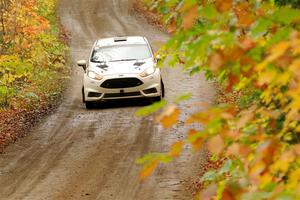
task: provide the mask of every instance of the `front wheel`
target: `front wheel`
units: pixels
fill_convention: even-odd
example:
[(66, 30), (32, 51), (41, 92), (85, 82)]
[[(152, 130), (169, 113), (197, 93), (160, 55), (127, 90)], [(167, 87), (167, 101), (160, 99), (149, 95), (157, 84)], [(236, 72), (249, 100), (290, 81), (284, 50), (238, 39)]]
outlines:
[(86, 101), (85, 103), (86, 109), (90, 109), (94, 108), (94, 102), (90, 102)]
[(82, 87), (82, 102), (85, 103), (85, 98), (84, 87)]
[(160, 96), (156, 97), (153, 97), (152, 100), (153, 103), (158, 102), (162, 100), (162, 97)]
[(164, 98), (165, 96), (165, 89), (164, 84), (162, 78), (161, 81), (161, 98)]

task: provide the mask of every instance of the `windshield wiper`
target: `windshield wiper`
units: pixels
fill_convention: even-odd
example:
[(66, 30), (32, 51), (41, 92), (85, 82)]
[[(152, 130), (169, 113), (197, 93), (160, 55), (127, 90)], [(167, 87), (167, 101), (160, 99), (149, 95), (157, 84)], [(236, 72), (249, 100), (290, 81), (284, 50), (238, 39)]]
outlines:
[(92, 60), (91, 61), (91, 62), (96, 63), (105, 63), (105, 61)]
[(127, 61), (134, 61), (138, 59), (120, 59), (118, 60), (113, 60), (109, 62), (114, 62)]

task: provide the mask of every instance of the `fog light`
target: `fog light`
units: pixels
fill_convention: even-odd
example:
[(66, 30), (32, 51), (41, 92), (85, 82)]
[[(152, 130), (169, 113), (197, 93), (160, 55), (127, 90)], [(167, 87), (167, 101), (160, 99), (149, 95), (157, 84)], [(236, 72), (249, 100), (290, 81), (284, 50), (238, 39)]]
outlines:
[(142, 91), (146, 94), (157, 93), (157, 89), (155, 88), (149, 88), (151, 89), (144, 90)]
[(102, 93), (90, 92), (89, 92), (88, 95), (88, 97), (99, 97), (103, 94)]

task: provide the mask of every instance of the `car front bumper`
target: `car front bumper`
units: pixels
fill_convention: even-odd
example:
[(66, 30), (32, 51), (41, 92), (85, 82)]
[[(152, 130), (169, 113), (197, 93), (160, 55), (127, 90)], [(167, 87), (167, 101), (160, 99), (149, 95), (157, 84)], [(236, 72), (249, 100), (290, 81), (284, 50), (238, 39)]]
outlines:
[[(143, 78), (136, 74), (125, 74), (120, 77), (120, 75), (108, 75), (104, 76), (102, 80), (98, 81), (99, 80), (92, 79), (85, 74), (84, 77), (84, 89), (85, 101), (97, 101), (117, 99), (140, 98), (149, 98), (161, 96), (161, 76), (159, 70), (156, 70), (156, 72), (149, 76)], [(135, 78), (141, 81), (141, 84), (136, 86), (130, 87), (106, 88), (102, 87), (104, 82), (108, 80), (114, 79), (115, 80), (120, 79), (125, 79), (127, 78)]]

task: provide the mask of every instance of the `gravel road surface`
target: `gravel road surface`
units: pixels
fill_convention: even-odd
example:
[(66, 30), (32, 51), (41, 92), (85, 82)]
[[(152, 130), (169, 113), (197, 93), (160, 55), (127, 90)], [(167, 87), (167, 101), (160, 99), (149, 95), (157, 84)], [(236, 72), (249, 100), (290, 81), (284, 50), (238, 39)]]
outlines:
[[(194, 171), (197, 162), (201, 161), (203, 154), (190, 154), (188, 145), (183, 154), (179, 159), (167, 166), (162, 166), (146, 181), (140, 182), (138, 178), (140, 167), (135, 164), (136, 159), (149, 152), (163, 152), (168, 150), (171, 143), (183, 137), (187, 129), (182, 126), (184, 118), (193, 109), (187, 109), (186, 105), (192, 102), (201, 101), (212, 102), (214, 95), (213, 85), (205, 81), (204, 76), (200, 74), (192, 77), (184, 74), (180, 68), (170, 69), (166, 67), (162, 70), (166, 89), (166, 99), (170, 101), (179, 94), (185, 92), (193, 92), (192, 99), (181, 104), (183, 111), (180, 123), (171, 129), (165, 130), (154, 121), (154, 117), (139, 118), (135, 116), (135, 111), (146, 103), (137, 100), (110, 102), (96, 109), (86, 110), (81, 101), (81, 90), (83, 70), (74, 65), (71, 82), (62, 104), (55, 113), (45, 119), (24, 138), (9, 146), (4, 154), (0, 155), (0, 200), (66, 200), (70, 199), (105, 200), (114, 200), (191, 199), (182, 181), (186, 180)], [(124, 0), (60, 0), (58, 11), (59, 16), (63, 24), (71, 33), (71, 52), (72, 60), (87, 59), (92, 45), (97, 38), (114, 36), (135, 35), (142, 35), (147, 37), (156, 51), (163, 42), (168, 40), (168, 35), (147, 24), (146, 21), (135, 16), (130, 12), (131, 2)]]

